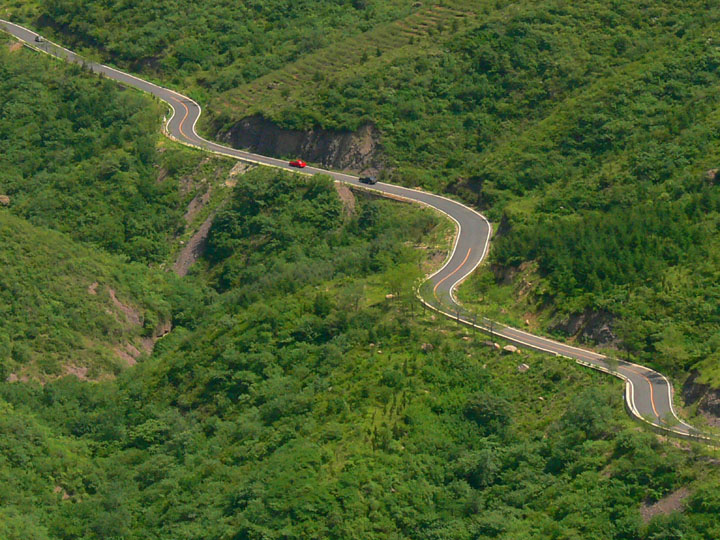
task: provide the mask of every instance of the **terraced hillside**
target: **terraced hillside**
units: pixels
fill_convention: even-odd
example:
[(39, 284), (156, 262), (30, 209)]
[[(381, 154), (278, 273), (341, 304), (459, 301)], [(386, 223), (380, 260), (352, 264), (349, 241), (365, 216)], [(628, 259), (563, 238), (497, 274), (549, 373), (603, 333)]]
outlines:
[[(361, 34), (352, 36), (301, 58), (250, 83), (229, 91), (212, 103), (213, 114), (218, 115), (225, 111), (228, 116), (234, 118), (275, 109), (277, 105), (297, 102), (299, 96), (307, 93), (312, 86), (331, 81), (332, 85), (340, 85), (352, 78), (383, 68), (413, 49), (425, 49), (433, 42), (444, 41), (478, 19), (479, 14), (467, 6), (445, 3), (421, 8), (407, 17), (381, 25)], [(322, 126), (323, 119), (316, 116), (317, 122)]]

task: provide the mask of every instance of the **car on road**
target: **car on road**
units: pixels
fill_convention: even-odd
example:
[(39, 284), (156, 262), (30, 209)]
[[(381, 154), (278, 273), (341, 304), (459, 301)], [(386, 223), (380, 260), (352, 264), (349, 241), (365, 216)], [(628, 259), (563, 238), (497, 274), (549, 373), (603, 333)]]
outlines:
[(36, 35), (34, 39), (35, 42), (40, 43), (45, 41), (43, 37), (39, 35)]
[(302, 160), (298, 159), (295, 160), (291, 161), (290, 160), (289, 165), (293, 167), (304, 168), (307, 166), (307, 163)]
[(372, 185), (377, 183), (377, 178), (374, 176), (364, 176), (359, 178), (359, 182), (363, 183)]

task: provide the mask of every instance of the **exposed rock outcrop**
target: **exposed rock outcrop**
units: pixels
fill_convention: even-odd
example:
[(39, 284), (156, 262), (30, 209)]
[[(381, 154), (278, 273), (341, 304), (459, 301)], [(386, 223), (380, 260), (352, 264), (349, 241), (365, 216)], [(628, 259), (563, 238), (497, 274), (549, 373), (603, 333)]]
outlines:
[(213, 213), (204, 222), (183, 248), (173, 267), (174, 272), (179, 276), (183, 277), (188, 274), (189, 269), (202, 255), (206, 248), (210, 230), (214, 217)]
[(673, 512), (682, 511), (684, 507), (684, 501), (691, 494), (687, 487), (683, 487), (678, 490), (655, 502), (645, 502), (640, 509), (641, 515), (644, 523), (648, 523), (652, 518), (658, 515), (666, 515)]
[(373, 171), (379, 167), (378, 143), (379, 135), (375, 127), (371, 125), (365, 125), (355, 132), (342, 132), (319, 129), (304, 131), (283, 129), (261, 116), (254, 115), (237, 122), (228, 131), (219, 133), (220, 139), (236, 148), (243, 148), (266, 155), (300, 157), (306, 161), (318, 163), (325, 167), (338, 168), (357, 171)]
[(599, 345), (606, 346), (616, 346), (618, 343), (618, 339), (612, 328), (613, 318), (610, 313), (603, 311), (593, 311), (587, 310), (584, 312), (571, 315), (560, 320), (551, 326), (551, 330), (560, 332), (567, 335), (576, 337), (583, 342), (593, 342)]
[(205, 191), (196, 195), (189, 203), (184, 216), (184, 219), (186, 223), (190, 224), (197, 214), (210, 202), (212, 191), (212, 187), (210, 184)]
[(346, 217), (350, 217), (356, 214), (356, 200), (353, 192), (349, 189), (347, 185), (335, 182), (335, 188), (342, 202), (343, 206), (343, 212)]
[(143, 322), (143, 318), (140, 312), (135, 308), (120, 301), (117, 296), (115, 291), (111, 288), (108, 288), (108, 292), (113, 304), (119, 311), (123, 313), (128, 323), (133, 326), (142, 326)]
[(697, 403), (699, 411), (708, 421), (713, 426), (720, 427), (720, 390), (710, 388), (708, 385), (697, 382), (698, 372), (693, 372), (682, 387), (682, 395), (684, 400), (687, 405), (693, 405)]
[(482, 208), (486, 206), (486, 202), (483, 197), (482, 191), (483, 181), (483, 177), (471, 177), (467, 178), (461, 177), (450, 183), (447, 188), (447, 191), (452, 194), (459, 196), (461, 199), (469, 204)]

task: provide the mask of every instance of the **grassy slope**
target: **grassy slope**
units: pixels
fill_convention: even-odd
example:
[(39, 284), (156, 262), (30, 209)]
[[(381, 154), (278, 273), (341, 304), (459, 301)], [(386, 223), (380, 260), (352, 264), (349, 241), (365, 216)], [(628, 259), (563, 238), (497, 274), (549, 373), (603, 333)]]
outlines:
[[(0, 280), (0, 301), (3, 324), (0, 330), (0, 352), (3, 380), (11, 374), (41, 380), (65, 374), (68, 368), (88, 368), (87, 376), (94, 379), (104, 374), (116, 374), (127, 365), (114, 349), (127, 350), (127, 344), (141, 350), (140, 336), (152, 333), (158, 323), (170, 317), (170, 306), (165, 297), (170, 290), (169, 283), (165, 276), (149, 271), (141, 265), (128, 263), (120, 257), (108, 255), (73, 242), (65, 235), (35, 227), (5, 211), (0, 211), (0, 230), (3, 240), (0, 249), (0, 260), (3, 270)], [(121, 302), (136, 311), (139, 321), (129, 319), (111, 299), (111, 289)], [(94, 283), (96, 294), (88, 291)]]
[[(43, 381), (73, 369), (92, 379), (116, 374), (144, 349), (139, 338), (152, 335), (157, 325), (176, 316), (167, 297), (183, 293), (168, 275), (129, 260), (165, 265), (172, 256), (171, 239), (184, 231), (183, 208), (198, 193), (220, 184), (232, 163), (226, 160), (213, 159), (164, 141), (158, 131), (160, 110), (146, 97), (126, 91), (63, 64), (2, 42), (0, 48), (1, 95), (0, 148), (0, 194), (9, 196), (10, 204), (0, 214), (2, 275), (0, 293), (4, 324), (0, 329), (0, 354), (3, 380), (11, 374)], [(120, 302), (137, 312), (128, 318), (109, 296), (112, 289)], [(95, 296), (87, 290), (97, 282)]]
[[(396, 281), (392, 268), (410, 269), (417, 264), (413, 242), (427, 236), (429, 220), (421, 212), (384, 202), (339, 225), (340, 205), (329, 186), (320, 180), (282, 198), (267, 187), (260, 192), (268, 204), (250, 220), (238, 219), (250, 210), (243, 204), (261, 181), (271, 186), (289, 179), (260, 172), (243, 186), (214, 233), (219, 248), (205, 275), (212, 284), (227, 275), (225, 295), (171, 298), (177, 329), (161, 344), (154, 358), (111, 383), (85, 386), (68, 377), (43, 387), (0, 383), (5, 427), (0, 462), (4, 476), (2, 536), (13, 538), (93, 538), (124, 537), (248, 538), (330, 536), (366, 538), (611, 538), (718, 537), (716, 471), (702, 449), (680, 450), (636, 429), (622, 413), (618, 383), (543, 356), (504, 357), (484, 347), (449, 323), (410, 311), (413, 302), (384, 302), (384, 294)], [(654, 500), (685, 484), (693, 490), (686, 512), (641, 526), (636, 508), (646, 498)], [(294, 273), (263, 282), (264, 273), (304, 267), (325, 268), (322, 278)], [(532, 365), (529, 373), (517, 373), (520, 359)], [(431, 343), (435, 349), (423, 354), (418, 344)]]
[(416, 10), (409, 0), (377, 1), (373, 0), (327, 2), (312, 0), (300, 3), (274, 0), (244, 4), (235, 4), (216, 0), (201, 3), (186, 0), (170, 5), (158, 5), (150, 0), (129, 4), (108, 4), (91, 0), (84, 2), (57, 0), (43, 3), (5, 0), (0, 5), (7, 17), (26, 22), (40, 22), (53, 28), (48, 32), (64, 36), (64, 41), (126, 67), (131, 66), (149, 76), (172, 82), (186, 91), (194, 91), (200, 98), (253, 80), (315, 50)]
[[(719, 13), (703, 3), (671, 2), (660, 6), (640, 0), (613, 6), (600, 2), (571, 5), (553, 0), (520, 3), (472, 3), (459, 1), (426, 4), (407, 14), (399, 10), (383, 15), (373, 6), (362, 35), (351, 32), (340, 40), (344, 26), (332, 26), (327, 12), (315, 5), (306, 8), (307, 36), (318, 28), (333, 28), (312, 50), (297, 50), (270, 68), (237, 80), (230, 89), (211, 84), (253, 66), (270, 66), (252, 53), (230, 63), (223, 55), (197, 60), (208, 82), (209, 119), (215, 127), (226, 126), (246, 115), (259, 112), (288, 127), (325, 126), (352, 130), (367, 120), (379, 126), (391, 180), (455, 193), (485, 209), (496, 222), (505, 215), (505, 236), (493, 247), (494, 260), (506, 266), (537, 259), (541, 279), (530, 304), (551, 310), (540, 319), (588, 309), (609, 311), (622, 322), (615, 324), (628, 349), (640, 360), (679, 375), (700, 368), (706, 381), (720, 385), (716, 364), (717, 344), (705, 338), (720, 328), (717, 313), (692, 298), (716, 298), (716, 247), (713, 232), (717, 226), (718, 190), (702, 181), (703, 173), (718, 163), (716, 125), (718, 52), (712, 37)], [(59, 2), (39, 12), (90, 24), (84, 35), (99, 31), (92, 18)], [(143, 33), (164, 25), (160, 13), (147, 13), (138, 21)], [(203, 33), (211, 42), (217, 31), (212, 24)], [(121, 53), (145, 54), (120, 45)], [(348, 21), (360, 13), (344, 9)], [(229, 24), (240, 24), (228, 10)], [(191, 77), (183, 79), (188, 88), (195, 85)]]
[(184, 229), (183, 214), (185, 206), (203, 186), (203, 181), (228, 170), (231, 162), (216, 160), (200, 165), (204, 155), (167, 142), (159, 132), (160, 117), (164, 110), (147, 97), (119, 86), (25, 49), (11, 50), (11, 43), (2, 41), (0, 45), (0, 109), (2, 116), (0, 127), (0, 192), (11, 197), (10, 211), (39, 226), (53, 228), (67, 233), (74, 238), (142, 262), (163, 263), (170, 255), (170, 239)]
[[(69, 377), (41, 387), (0, 383), (0, 402), (8, 402), (4, 421), (17, 427), (13, 433), (32, 434), (39, 443), (65, 449), (29, 471), (27, 484), (5, 496), (5, 536), (47, 538), (147, 538), (446, 538), (656, 538), (678, 529), (693, 538), (712, 537), (717, 527), (711, 485), (717, 476), (706, 451), (659, 444), (654, 435), (640, 431), (622, 412), (620, 383), (588, 370), (568, 369), (566, 361), (529, 353), (509, 357), (482, 344), (484, 338), (421, 311), (411, 299), (385, 300), (394, 268), (416, 261), (414, 244), (429, 223), (427, 212), (387, 201), (360, 200), (356, 218), (337, 220), (340, 204), (330, 184), (320, 179), (306, 180), (275, 171), (256, 170), (243, 178), (215, 230), (216, 247), (253, 245), (258, 257), (247, 257), (246, 248), (214, 252), (205, 275), (211, 282), (231, 268), (238, 281), (208, 306), (195, 306), (186, 323), (160, 342), (155, 356), (110, 383), (83, 385)], [(687, 512), (643, 526), (637, 509), (643, 500), (658, 498), (686, 485), (693, 492)], [(3, 469), (10, 476), (23, 465), (18, 456), (40, 463), (34, 454), (23, 453), (20, 437), (4, 439)], [(252, 280), (260, 269), (271, 275), (286, 267), (289, 257), (301, 271), (304, 261), (327, 271), (321, 277), (289, 272), (282, 280)], [(18, 518), (34, 499), (34, 522)], [(60, 474), (70, 461), (79, 463), (73, 473)], [(517, 370), (520, 361), (532, 366), (526, 374)], [(287, 181), (296, 182), (293, 191), (282, 187)], [(306, 219), (288, 219), (296, 211)]]

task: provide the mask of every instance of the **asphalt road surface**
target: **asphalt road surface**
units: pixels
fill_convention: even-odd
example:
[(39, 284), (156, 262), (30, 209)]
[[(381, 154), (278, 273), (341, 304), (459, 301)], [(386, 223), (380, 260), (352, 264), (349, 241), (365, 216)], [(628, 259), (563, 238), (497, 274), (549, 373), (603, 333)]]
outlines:
[[(415, 202), (431, 207), (447, 215), (457, 224), (458, 232), (452, 253), (442, 268), (428, 278), (429, 282), (422, 287), (423, 295), (421, 299), (427, 306), (466, 325), (472, 326), (521, 346), (572, 359), (583, 365), (608, 372), (626, 381), (625, 395), (626, 407), (631, 415), (657, 429), (708, 442), (714, 441), (678, 418), (672, 403), (672, 386), (665, 376), (649, 368), (623, 361), (613, 360), (603, 355), (534, 335), (484, 319), (479, 319), (464, 310), (455, 298), (454, 290), (483, 260), (487, 252), (492, 231), (490, 224), (485, 217), (465, 205), (441, 196), (418, 190), (382, 183), (369, 186), (360, 183), (358, 177), (339, 172), (325, 170), (308, 166), (300, 171), (307, 174), (326, 174), (341, 182), (373, 190), (389, 197)], [(36, 41), (38, 34), (28, 29), (0, 19), (0, 27), (34, 49), (85, 67), (108, 78), (151, 94), (169, 104), (174, 113), (166, 125), (167, 134), (177, 141), (209, 151), (246, 161), (299, 172), (286, 161), (231, 148), (204, 139), (197, 134), (195, 126), (203, 110), (196, 102), (185, 96), (105, 65), (89, 62), (67, 49), (45, 40)]]

